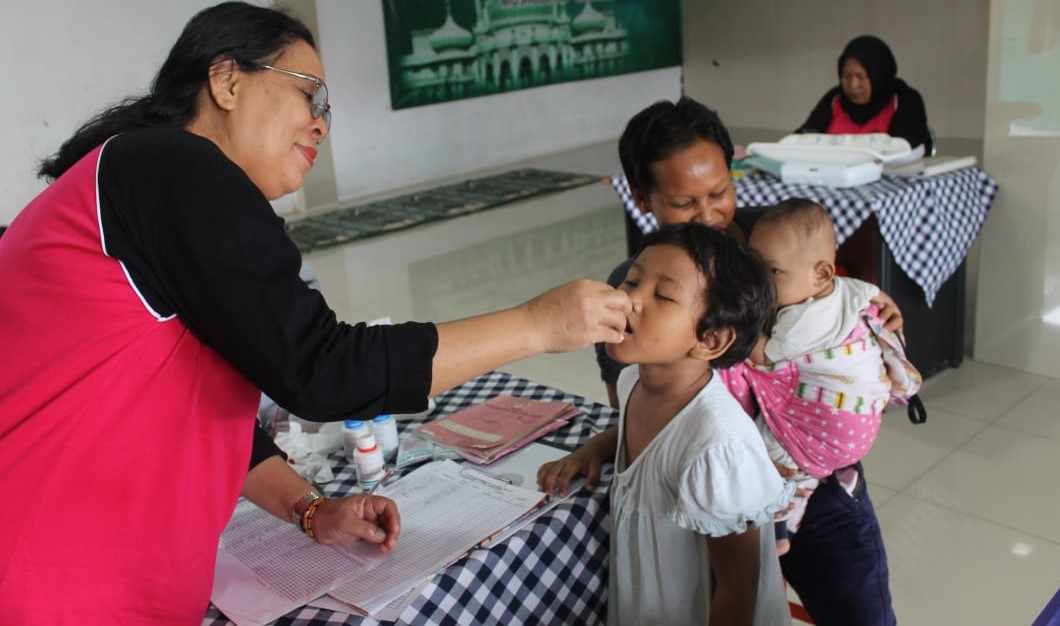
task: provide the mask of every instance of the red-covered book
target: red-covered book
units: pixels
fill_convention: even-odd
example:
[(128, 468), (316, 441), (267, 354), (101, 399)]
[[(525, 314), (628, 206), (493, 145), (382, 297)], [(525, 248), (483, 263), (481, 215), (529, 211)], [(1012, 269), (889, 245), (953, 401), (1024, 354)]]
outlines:
[(463, 457), (478, 464), (488, 464), (567, 424), (569, 419), (579, 413), (570, 402), (546, 402), (506, 395), (502, 395), (424, 424), (417, 428), (420, 435), (455, 451)]

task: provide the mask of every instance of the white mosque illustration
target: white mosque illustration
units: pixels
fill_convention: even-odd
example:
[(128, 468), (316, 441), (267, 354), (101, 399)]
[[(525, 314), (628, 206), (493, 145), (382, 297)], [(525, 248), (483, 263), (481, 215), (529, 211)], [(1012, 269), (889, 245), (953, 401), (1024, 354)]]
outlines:
[(400, 58), (400, 80), (404, 93), (401, 106), (412, 106), (574, 80), (605, 76), (632, 71), (628, 32), (618, 24), (612, 10), (603, 7), (614, 2), (586, 1), (573, 17), (569, 14), (566, 0), (475, 0), (476, 23), (469, 31), (454, 21), (449, 0), (447, 0), (445, 21), (437, 28), (412, 31), (412, 52)]

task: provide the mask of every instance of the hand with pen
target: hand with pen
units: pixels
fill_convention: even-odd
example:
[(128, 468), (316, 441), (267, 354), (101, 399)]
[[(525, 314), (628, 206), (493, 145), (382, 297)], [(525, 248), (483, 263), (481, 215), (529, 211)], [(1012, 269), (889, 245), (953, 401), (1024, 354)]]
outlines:
[(320, 504), (314, 516), (314, 527), (318, 542), (326, 544), (348, 544), (358, 540), (378, 544), (383, 551), (388, 551), (394, 548), (400, 532), (400, 516), (395, 503), (388, 498), (370, 494), (357, 494), (339, 498), (329, 498)]

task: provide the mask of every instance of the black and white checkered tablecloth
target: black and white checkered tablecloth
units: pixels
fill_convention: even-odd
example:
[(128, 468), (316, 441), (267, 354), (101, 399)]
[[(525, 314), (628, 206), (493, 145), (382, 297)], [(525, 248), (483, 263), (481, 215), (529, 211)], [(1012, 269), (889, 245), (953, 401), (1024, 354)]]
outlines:
[[(963, 168), (952, 172), (925, 178), (907, 178), (886, 176), (877, 182), (851, 188), (838, 188), (784, 183), (769, 174), (753, 174), (734, 179), (737, 207), (773, 204), (791, 197), (801, 196), (817, 202), (830, 213), (835, 224), (838, 245), (851, 235), (872, 212), (876, 214), (882, 238), (903, 271), (923, 289), (927, 303), (930, 307), (939, 289), (960, 265), (978, 234), (998, 190), (998, 184), (978, 168)], [(611, 177), (611, 183), (629, 213), (642, 232), (650, 232), (658, 228), (654, 216), (642, 214), (633, 202), (625, 177), (621, 174)]]
[[(436, 575), (396, 622), (383, 622), (305, 606), (273, 622), (280, 625), (323, 625), (346, 624), (368, 626), (383, 623), (418, 625), (523, 624), (602, 624), (606, 618), (606, 561), (608, 536), (604, 524), (607, 512), (605, 491), (610, 481), (609, 467), (593, 494), (582, 493), (562, 503), (507, 540), (488, 549), (480, 549)], [(600, 404), (500, 372), (490, 372), (435, 398), (438, 406), (431, 419), (504, 394), (543, 400), (567, 400), (582, 411), (569, 425), (546, 436), (542, 440), (572, 448), (617, 422), (617, 412)], [(329, 497), (357, 491), (353, 465), (346, 465), (339, 452), (333, 457), (336, 479), (322, 488)], [(211, 604), (202, 624), (216, 626), (231, 623)], [(416, 426), (423, 421), (399, 421), (399, 430)]]

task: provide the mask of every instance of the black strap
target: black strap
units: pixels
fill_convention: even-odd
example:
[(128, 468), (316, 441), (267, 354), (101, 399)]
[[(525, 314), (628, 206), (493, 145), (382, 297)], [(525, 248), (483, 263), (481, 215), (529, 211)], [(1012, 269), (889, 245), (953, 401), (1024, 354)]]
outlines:
[(910, 422), (914, 424), (922, 424), (926, 422), (927, 414), (926, 409), (918, 394), (916, 394), (909, 399), (907, 413)]
[[(908, 400), (907, 416), (912, 424), (922, 424), (926, 422), (927, 416), (926, 408), (919, 397), (919, 394), (915, 394)], [(904, 334), (899, 331), (895, 333), (904, 349), (906, 348), (906, 343)]]

